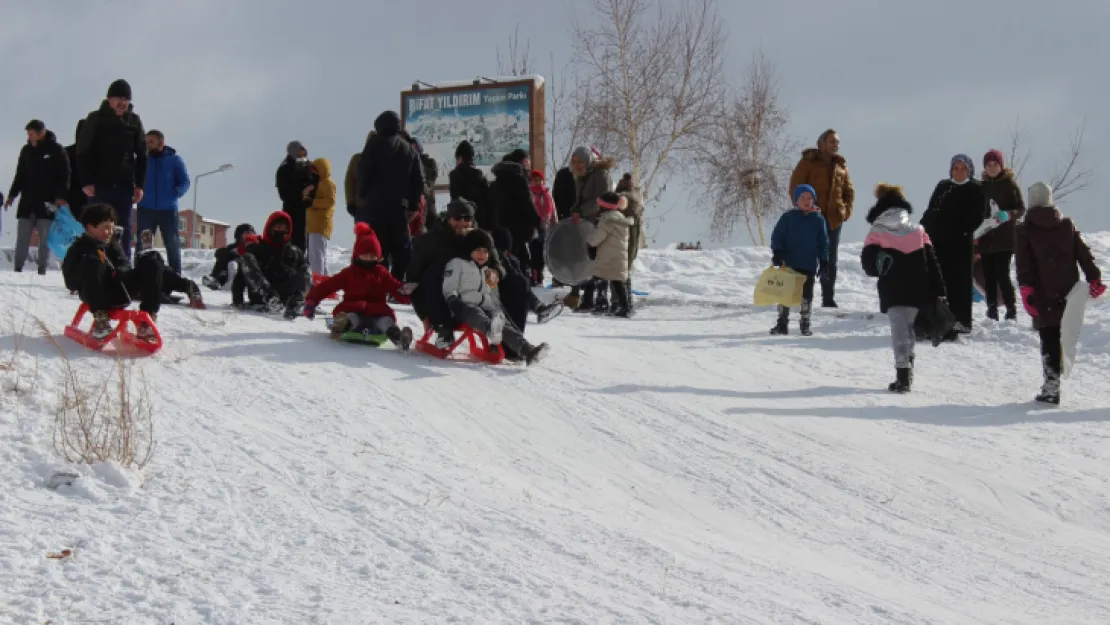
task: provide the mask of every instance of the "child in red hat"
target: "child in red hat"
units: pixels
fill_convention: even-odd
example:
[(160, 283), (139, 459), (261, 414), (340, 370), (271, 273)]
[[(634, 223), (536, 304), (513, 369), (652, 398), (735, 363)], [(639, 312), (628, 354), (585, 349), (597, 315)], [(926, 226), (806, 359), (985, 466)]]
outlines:
[(554, 201), (550, 189), (546, 186), (544, 175), (540, 170), (531, 170), (530, 175), (530, 188), (534, 205), (540, 220), (540, 226), (537, 233), (537, 238), (529, 242), (531, 257), (531, 267), (527, 268), (531, 282), (534, 286), (542, 283), (544, 268), (544, 250), (547, 229), (552, 227), (558, 222)]
[(360, 222), (355, 228), (356, 240), (350, 265), (312, 288), (307, 295), (303, 313), (306, 318), (313, 319), (319, 302), (339, 291), (343, 291), (343, 298), (333, 311), (334, 322), (331, 331), (332, 339), (353, 332), (366, 336), (385, 335), (392, 343), (407, 351), (412, 344), (413, 334), (409, 327), (397, 327), (395, 314), (386, 300), (390, 296), (400, 303), (409, 303), (409, 296), (402, 284), (395, 279), (382, 263), (381, 244), (369, 225)]

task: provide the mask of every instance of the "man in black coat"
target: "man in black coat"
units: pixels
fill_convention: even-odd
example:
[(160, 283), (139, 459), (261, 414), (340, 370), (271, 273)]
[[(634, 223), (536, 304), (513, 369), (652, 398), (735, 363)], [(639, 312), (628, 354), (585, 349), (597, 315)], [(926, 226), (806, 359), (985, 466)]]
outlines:
[(132, 207), (142, 199), (147, 167), (147, 153), (143, 123), (131, 104), (132, 92), (130, 85), (123, 79), (112, 82), (100, 108), (87, 116), (77, 139), (77, 170), (84, 185), (83, 190), (89, 201), (109, 204), (115, 209), (119, 224), (124, 229), (119, 242), (129, 260), (133, 252), (131, 225)]
[(477, 227), (489, 231), (498, 225), (491, 204), (489, 185), (484, 173), (475, 166), (475, 150), (469, 142), (464, 140), (456, 148), (456, 166), (449, 174), (449, 193), (452, 201), (463, 197), (475, 205), (475, 218)]
[(383, 257), (395, 278), (401, 280), (405, 276), (412, 245), (408, 223), (415, 216), (425, 191), (423, 167), (417, 151), (401, 136), (401, 119), (395, 111), (385, 111), (373, 122), (377, 135), (368, 138), (360, 161), (357, 187), (361, 196), (361, 207), (356, 209), (355, 221), (369, 224), (374, 230), (382, 246)]
[(491, 169), (495, 179), (489, 188), (497, 216), (496, 220), (499, 226), (507, 228), (511, 234), (514, 246), (512, 252), (520, 262), (523, 269), (530, 270), (532, 266), (531, 254), (529, 243), (537, 236), (540, 225), (540, 219), (533, 200), (528, 179), (530, 172), (527, 154), (524, 150), (513, 150)]
[(73, 144), (64, 147), (70, 167), (69, 187), (66, 197), (71, 215), (79, 222), (84, 207), (88, 201), (88, 197), (84, 194), (79, 173), (77, 151), (77, 139), (84, 124), (84, 119), (77, 121)]
[(557, 172), (553, 182), (552, 193), (553, 200), (555, 204), (557, 216), (560, 221), (570, 217), (573, 208), (577, 201), (577, 193), (574, 176), (569, 167), (564, 167)]
[(283, 210), (292, 219), (292, 230), (288, 241), (303, 252), (307, 250), (307, 232), (306, 228), (307, 208), (311, 203), (306, 201), (306, 195), (310, 197), (316, 181), (309, 169), (308, 152), (301, 142), (294, 140), (287, 145), (287, 156), (279, 166), (275, 176), (276, 185)]
[(28, 256), (30, 240), (34, 231), (38, 231), (38, 247), (37, 262), (39, 275), (45, 274), (49, 255), (47, 240), (50, 227), (59, 206), (65, 205), (70, 175), (70, 165), (64, 149), (59, 145), (53, 132), (46, 129), (45, 124), (39, 120), (32, 120), (25, 128), (28, 138), (27, 144), (21, 149), (16, 172), (7, 199), (4, 204), (6, 210), (15, 202), (16, 198), (20, 198), (16, 216), (18, 221), (14, 269), (20, 273)]

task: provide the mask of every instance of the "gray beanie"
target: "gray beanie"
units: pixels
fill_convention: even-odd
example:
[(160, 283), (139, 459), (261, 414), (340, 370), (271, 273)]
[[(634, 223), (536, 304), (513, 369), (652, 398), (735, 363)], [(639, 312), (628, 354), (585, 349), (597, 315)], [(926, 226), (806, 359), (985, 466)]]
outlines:
[(303, 144), (299, 141), (295, 140), (290, 142), (287, 146), (287, 155), (295, 159), (300, 157), (301, 150), (305, 150)]
[(1053, 206), (1053, 188), (1044, 182), (1036, 182), (1028, 188), (1028, 201), (1027, 203), (1029, 208)]
[(592, 164), (594, 159), (593, 153), (588, 146), (580, 145), (575, 147), (572, 153), (572, 158), (577, 158), (588, 166)]

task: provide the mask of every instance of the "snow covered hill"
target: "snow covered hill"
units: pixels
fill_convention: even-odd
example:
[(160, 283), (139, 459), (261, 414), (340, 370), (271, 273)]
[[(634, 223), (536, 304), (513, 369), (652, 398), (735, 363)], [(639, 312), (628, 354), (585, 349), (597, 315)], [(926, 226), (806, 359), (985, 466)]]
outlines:
[[(1024, 315), (1018, 324), (985, 322), (963, 344), (919, 348), (916, 393), (897, 397), (884, 391), (894, 372), (885, 317), (878, 315), (873, 283), (859, 272), (857, 247), (842, 250), (840, 312), (816, 311), (813, 337), (769, 337), (774, 313), (750, 307), (753, 280), (769, 261), (765, 249), (643, 253), (635, 287), (652, 292), (630, 322), (567, 314), (527, 332), (555, 349), (537, 368), (474, 365), (329, 342), (322, 320), (289, 322), (226, 310), (227, 294), (212, 294), (208, 312), (167, 306), (158, 320), (167, 344), (160, 354), (134, 363), (134, 385), (145, 379), (154, 400), (156, 455), (140, 473), (113, 465), (66, 465), (52, 449), (52, 429), (67, 364), (84, 375), (110, 371), (116, 361), (59, 337), (66, 358), (34, 327), (36, 317), (59, 335), (76, 306), (56, 274), (0, 272), (0, 623), (253, 624), (786, 624), (1104, 624), (1110, 621), (1110, 397), (1110, 304), (1098, 300), (1089, 311), (1076, 375), (1065, 384), (1063, 408), (1048, 411), (1029, 403), (1040, 383), (1037, 343)], [(1110, 234), (1088, 236), (1104, 268), (1110, 268)], [(81, 475), (67, 486), (53, 476), (65, 471)], [(401, 321), (416, 324), (411, 311), (401, 308)]]

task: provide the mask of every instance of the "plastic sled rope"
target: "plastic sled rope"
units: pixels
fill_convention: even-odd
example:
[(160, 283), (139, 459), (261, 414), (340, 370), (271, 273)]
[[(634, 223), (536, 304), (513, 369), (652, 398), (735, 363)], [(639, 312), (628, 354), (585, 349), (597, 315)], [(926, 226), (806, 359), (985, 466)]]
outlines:
[[(321, 274), (313, 273), (312, 275), (313, 287), (318, 285), (330, 277)], [(334, 293), (326, 298), (324, 299), (338, 299), (338, 295)]]
[(434, 329), (427, 330), (423, 337), (415, 343), (414, 348), (418, 351), (442, 359), (446, 359), (464, 342), (468, 342), (471, 356), (481, 361), (491, 364), (500, 364), (505, 358), (503, 346), (498, 345), (496, 352), (490, 351), (487, 337), (470, 326), (465, 324), (457, 327), (456, 331), (462, 334), (446, 349), (439, 349), (435, 347), (434, 342), (435, 333)]
[(47, 238), (47, 244), (52, 254), (61, 262), (72, 243), (84, 233), (85, 229), (73, 216), (68, 206), (63, 206), (55, 213), (55, 217), (50, 227)]
[[(109, 318), (116, 323), (112, 332), (103, 339), (97, 339), (91, 336), (90, 332), (80, 328), (81, 321), (89, 311), (88, 305), (82, 302), (70, 325), (64, 329), (65, 336), (91, 349), (99, 351), (104, 349), (112, 340), (117, 338), (123, 343), (145, 352), (152, 353), (160, 349), (163, 343), (160, 333), (148, 313), (139, 310), (117, 309), (109, 312)], [(149, 341), (138, 339), (134, 332), (141, 323), (146, 323), (151, 327), (154, 333), (154, 341)]]

